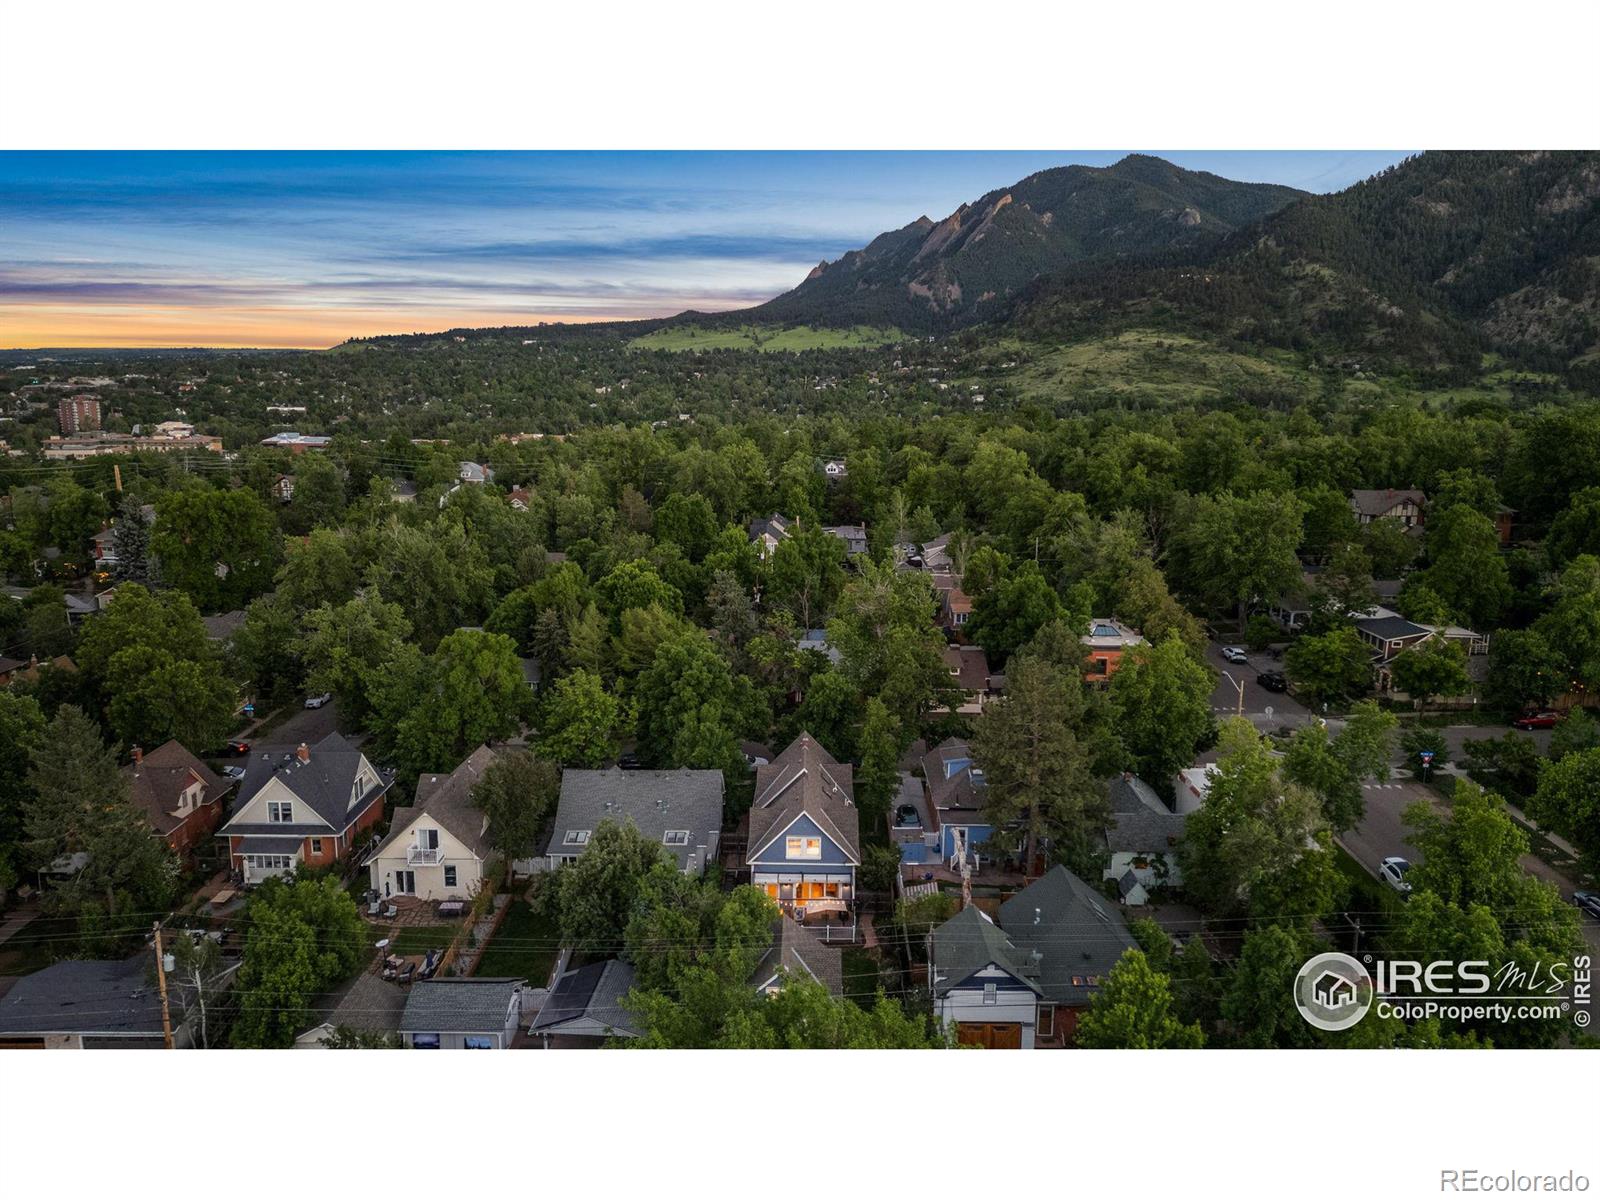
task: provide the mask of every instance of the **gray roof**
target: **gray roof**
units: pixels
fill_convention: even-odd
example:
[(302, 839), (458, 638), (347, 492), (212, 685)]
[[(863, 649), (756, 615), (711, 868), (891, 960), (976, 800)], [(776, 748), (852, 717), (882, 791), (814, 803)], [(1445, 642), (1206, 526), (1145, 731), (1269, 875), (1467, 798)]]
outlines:
[(622, 1007), (621, 1000), (634, 986), (634, 972), (630, 965), (618, 959), (610, 959), (565, 972), (557, 981), (530, 1027), (529, 1033), (560, 1034), (565, 1023), (587, 1018), (619, 1036), (638, 1036), (637, 1021)]
[(1432, 631), (1427, 627), (1417, 624), (1399, 616), (1364, 617), (1355, 621), (1355, 627), (1359, 630), (1381, 640), (1389, 641), (1425, 635)]
[(932, 932), (932, 954), (934, 973), (931, 984), (935, 997), (942, 997), (977, 972), (992, 964), (1000, 967), (1037, 992), (1039, 987), (1032, 977), (1026, 952), (1019, 949), (995, 923), (975, 906), (969, 905)]
[[(392, 774), (377, 771), (378, 783), (352, 804), (350, 795), (363, 754), (340, 734), (333, 732), (309, 749), (309, 761), (301, 763), (293, 747), (252, 750), (234, 810), (236, 816), (271, 779), (278, 778), (336, 832), (346, 829), (375, 796), (385, 792), (393, 781)], [(250, 825), (234, 826), (230, 820), (223, 828), (226, 833), (289, 833), (294, 827)], [(308, 828), (306, 832), (314, 836), (327, 830)]]
[(486, 856), (490, 848), (487, 836), (487, 819), (484, 813), (472, 803), (471, 793), (496, 758), (496, 752), (487, 746), (480, 746), (449, 775), (425, 774), (419, 777), (415, 790), (415, 804), (394, 809), (389, 833), (378, 849), (378, 854), (402, 837), (416, 818), (427, 815), (460, 841), (480, 859)]
[(365, 1032), (392, 1033), (398, 1031), (402, 1015), (407, 1003), (408, 993), (397, 984), (386, 981), (370, 971), (364, 971), (346, 986), (312, 1003), (318, 1025), (325, 1024)]
[(853, 802), (853, 767), (837, 762), (808, 732), (803, 732), (779, 756), (756, 769), (755, 793), (750, 814), (747, 860), (752, 858), (799, 815), (805, 814), (836, 842), (852, 859), (859, 861), (859, 811)]
[(1419, 489), (1356, 489), (1351, 492), (1351, 506), (1357, 513), (1371, 517), (1379, 517), (1394, 507), (1406, 501), (1410, 501), (1420, 506), (1426, 503), (1425, 493)]
[(1095, 889), (1059, 865), (1001, 905), (1000, 924), (1014, 943), (1024, 951), (1037, 951), (1041, 954), (1039, 980), (1043, 998), (1070, 1007), (1086, 1007), (1124, 951), (1137, 945), (1118, 911)]
[(1106, 785), (1111, 812), (1106, 831), (1107, 848), (1114, 852), (1167, 852), (1182, 838), (1187, 817), (1168, 808), (1151, 787), (1135, 775), (1114, 776)]
[(841, 954), (837, 947), (827, 946), (801, 924), (791, 919), (781, 917), (774, 922), (772, 943), (758, 962), (750, 977), (750, 986), (759, 988), (783, 969), (798, 978), (811, 978), (823, 984), (832, 995), (841, 995), (843, 991), (843, 975)]
[(583, 846), (565, 844), (565, 833), (570, 830), (595, 831), (603, 821), (631, 822), (647, 837), (660, 843), (667, 830), (688, 830), (688, 845), (667, 847), (684, 870), (704, 869), (712, 835), (721, 832), (724, 778), (719, 770), (622, 770), (615, 767), (603, 770), (568, 770), (563, 773), (561, 791), (547, 854), (582, 854)]
[(954, 817), (956, 810), (975, 813), (981, 811), (986, 802), (986, 784), (980, 769), (975, 775), (972, 768), (972, 752), (968, 743), (961, 739), (952, 738), (939, 745), (924, 758), (922, 765), (930, 803), (942, 815), (948, 811)]
[(244, 610), (230, 610), (232, 611), (200, 618), (206, 629), (208, 638), (212, 640), (223, 640), (233, 635), (243, 626), (246, 616)]
[(465, 977), (459, 978), (426, 980), (412, 984), (406, 998), (398, 1029), (404, 1032), (435, 1032), (490, 1033), (504, 1030), (514, 997), (525, 981), (518, 979)]
[(764, 534), (769, 534), (776, 542), (787, 538), (792, 523), (789, 519), (776, 512), (766, 517), (755, 519), (749, 522), (748, 529), (749, 539), (753, 541), (758, 539)]
[(162, 1037), (160, 998), (153, 976), (153, 960), (149, 954), (140, 954), (122, 961), (61, 961), (18, 980), (0, 1000), (0, 1035), (95, 1034), (103, 1036)]
[[(292, 836), (276, 836), (265, 834), (242, 833), (237, 829), (229, 832), (244, 839), (240, 849), (245, 854), (293, 854), (301, 849), (305, 837), (326, 836), (328, 831), (324, 828), (305, 828), (303, 833)], [(284, 826), (273, 826), (274, 830), (281, 831)], [(249, 830), (257, 827), (242, 827)]]

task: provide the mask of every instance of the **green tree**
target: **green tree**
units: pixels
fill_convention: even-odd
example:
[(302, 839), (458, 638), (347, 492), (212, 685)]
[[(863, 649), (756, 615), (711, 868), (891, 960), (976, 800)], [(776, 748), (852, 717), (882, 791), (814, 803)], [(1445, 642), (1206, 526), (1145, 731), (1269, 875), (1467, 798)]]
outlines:
[(1415, 559), (1420, 549), (1420, 541), (1395, 518), (1381, 518), (1362, 527), (1362, 545), (1371, 562), (1374, 576), (1379, 579), (1393, 579), (1399, 577)]
[(740, 726), (733, 680), (727, 664), (707, 639), (696, 633), (663, 644), (651, 665), (638, 678), (634, 696), (638, 714), (638, 747), (645, 764), (657, 767), (688, 767), (724, 770), (732, 779), (742, 776), (746, 768), (734, 733)]
[(350, 977), (368, 951), (369, 935), (353, 902), (332, 876), (319, 879), (268, 879), (254, 890), (247, 912), (248, 928), (237, 987), (239, 1012), (230, 1037), (234, 1047), (255, 1048), (288, 1047), (309, 1022), (311, 1000)]
[(561, 772), (556, 766), (523, 750), (507, 749), (497, 755), (471, 792), (472, 803), (482, 811), (488, 823), (487, 831), (490, 841), (507, 863), (533, 857), (540, 851), (542, 837), (559, 797)]
[(131, 493), (125, 493), (119, 501), (113, 532), (112, 545), (117, 559), (113, 573), (118, 580), (148, 585), (156, 581), (151, 552), (151, 537), (154, 513), (147, 514), (140, 498)]
[(1582, 555), (1568, 564), (1556, 583), (1550, 608), (1536, 621), (1535, 628), (1560, 654), (1565, 665), (1569, 691), (1577, 686), (1590, 691), (1600, 689), (1600, 556)]
[(239, 608), (270, 587), (279, 556), (281, 540), (272, 514), (253, 493), (242, 490), (225, 491), (195, 487), (169, 493), (157, 505), (157, 518), (150, 539), (150, 551), (159, 560), (161, 579), (168, 585), (185, 591), (202, 610), (215, 612)]
[(1501, 630), (1495, 634), (1490, 647), (1489, 670), (1486, 685), (1486, 698), (1498, 706), (1514, 711), (1531, 706), (1543, 706), (1567, 690), (1567, 672), (1562, 656), (1538, 630)]
[(372, 712), (374, 695), (381, 672), (408, 643), (412, 629), (399, 605), (382, 600), (374, 590), (364, 590), (337, 608), (325, 604), (305, 615), (302, 659), (309, 667), (306, 684), (314, 692), (330, 691), (338, 694), (341, 713), (351, 720), (365, 721)]
[(537, 898), (542, 910), (553, 919), (561, 934), (562, 945), (586, 953), (606, 956), (617, 952), (634, 912), (642, 884), (655, 864), (670, 861), (658, 842), (643, 835), (631, 822), (620, 824), (604, 819), (593, 832), (583, 853), (575, 861), (564, 863), (545, 880)]
[(1370, 651), (1353, 628), (1343, 625), (1324, 634), (1302, 636), (1291, 645), (1285, 655), (1285, 671), (1297, 691), (1313, 702), (1334, 700), (1363, 693), (1370, 686), (1372, 675)]
[(1192, 763), (1197, 748), (1212, 726), (1210, 697), (1214, 687), (1212, 673), (1175, 637), (1158, 645), (1139, 647), (1126, 655), (1110, 683), (1110, 695), (1117, 725), (1135, 770), (1146, 779), (1164, 782)]
[(902, 749), (902, 726), (878, 698), (867, 700), (859, 743), (860, 749), (859, 769), (855, 772), (855, 797), (860, 813), (862, 827), (868, 829), (882, 829), (888, 817), (891, 803), (899, 788), (899, 760)]
[(1142, 950), (1130, 949), (1123, 954), (1095, 996), (1089, 1011), (1080, 1018), (1075, 1038), (1079, 1047), (1105, 1049), (1199, 1049), (1205, 1041), (1199, 1024), (1182, 1022), (1175, 1012), (1170, 980), (1152, 967)]
[(975, 600), (967, 634), (983, 647), (993, 662), (1003, 664), (1043, 626), (1061, 617), (1065, 611), (1060, 599), (1034, 562), (1026, 561), (1016, 566), (993, 587), (984, 592)]
[(1465, 655), (1456, 644), (1441, 637), (1431, 637), (1408, 648), (1395, 657), (1390, 668), (1395, 687), (1408, 695), (1423, 708), (1434, 697), (1463, 696), (1473, 688), (1466, 669)]
[(540, 728), (537, 750), (540, 755), (567, 767), (596, 769), (609, 763), (617, 753), (616, 733), (621, 720), (621, 708), (616, 698), (606, 690), (599, 676), (589, 671), (577, 670), (559, 679), (547, 693), (540, 707)]
[(1429, 560), (1424, 579), (1463, 620), (1477, 628), (1491, 628), (1510, 601), (1512, 593), (1505, 561), (1500, 553), (1499, 538), (1491, 519), (1460, 503), (1454, 507), (1435, 513), (1428, 523), (1426, 541)]
[(1302, 536), (1303, 503), (1293, 495), (1262, 491), (1240, 496), (1225, 492), (1219, 495), (1191, 497), (1182, 510), (1172, 541), (1172, 551), (1179, 565), (1178, 578), (1186, 581), (1199, 599), (1219, 610), (1233, 606), (1242, 625), (1249, 603), (1273, 599), (1300, 583), (1301, 570), (1296, 551)]
[(779, 543), (768, 564), (769, 594), (771, 601), (788, 609), (800, 626), (807, 629), (815, 627), (825, 617), (844, 584), (844, 546), (840, 540), (814, 526), (807, 526), (796, 530), (790, 536)]
[(1564, 511), (1558, 515), (1552, 523), (1544, 544), (1544, 550), (1551, 569), (1559, 571), (1575, 558), (1584, 555), (1600, 557), (1600, 487), (1588, 487), (1573, 495)]
[(28, 774), (33, 753), (44, 736), (46, 721), (38, 703), (31, 697), (6, 690), (0, 692), (0, 893), (8, 892), (20, 876), (23, 865), (20, 854), (24, 825), (24, 816), (33, 794)]
[(1248, 931), (1221, 1003), (1221, 1015), (1227, 1022), (1238, 1045), (1250, 1048), (1304, 1048), (1318, 1044), (1317, 1031), (1302, 1018), (1294, 1002), (1293, 984), (1301, 965), (1316, 952), (1316, 946), (1305, 933), (1279, 925), (1269, 925)]
[(304, 540), (292, 540), (287, 546), (285, 560), (276, 577), (276, 596), (296, 614), (302, 614), (325, 604), (336, 607), (355, 597), (359, 582), (357, 564), (345, 537), (333, 530), (317, 528)]
[(1600, 748), (1565, 754), (1558, 762), (1544, 762), (1539, 773), (1537, 786), (1529, 812), (1544, 826), (1567, 838), (1580, 853), (1584, 870), (1591, 875), (1600, 874)]

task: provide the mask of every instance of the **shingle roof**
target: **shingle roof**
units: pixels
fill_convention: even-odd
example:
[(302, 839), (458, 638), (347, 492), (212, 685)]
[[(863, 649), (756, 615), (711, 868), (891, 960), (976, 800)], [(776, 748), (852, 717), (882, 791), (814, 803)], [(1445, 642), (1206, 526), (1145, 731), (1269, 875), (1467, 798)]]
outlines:
[(976, 907), (969, 905), (932, 932), (932, 952), (934, 971), (931, 986), (936, 997), (942, 997), (975, 973), (992, 963), (1002, 968), (1038, 992), (1038, 986), (1029, 976), (1026, 952), (1018, 948), (994, 922)]
[(233, 635), (244, 625), (246, 613), (242, 610), (233, 610), (228, 612), (200, 618), (206, 629), (208, 638), (215, 640), (223, 640)]
[(398, 1028), (404, 1032), (497, 1032), (505, 1028), (513, 997), (525, 981), (515, 979), (467, 977), (419, 981), (410, 986)]
[(772, 761), (757, 768), (754, 798), (750, 814), (747, 860), (753, 860), (758, 852), (803, 812), (819, 826), (851, 859), (859, 861), (859, 811), (853, 803), (853, 767), (836, 761), (809, 733), (804, 732)]
[(369, 971), (363, 971), (347, 986), (315, 1001), (312, 1006), (318, 1024), (326, 1024), (336, 1028), (341, 1026), (360, 1031), (392, 1033), (399, 1030), (401, 1018), (407, 1003), (408, 993), (398, 985), (384, 980)]
[(1395, 640), (1424, 635), (1430, 632), (1429, 628), (1415, 623), (1399, 616), (1365, 617), (1355, 621), (1355, 625), (1357, 629), (1381, 640)]
[(122, 772), (129, 784), (131, 799), (146, 811), (154, 828), (162, 835), (168, 834), (182, 824), (189, 814), (178, 814), (181, 793), (197, 779), (204, 785), (200, 803), (209, 803), (218, 799), (230, 785), (176, 740), (170, 740), (154, 750), (144, 754), (141, 762), (123, 765)]
[(1085, 1007), (1125, 950), (1137, 947), (1120, 914), (1095, 889), (1059, 865), (1000, 905), (1000, 925), (1022, 951), (1037, 951), (1041, 954), (1039, 980), (1043, 997), (1070, 1007)]
[(1123, 775), (1114, 777), (1106, 784), (1111, 813), (1105, 833), (1108, 849), (1114, 852), (1166, 852), (1180, 840), (1185, 830), (1187, 816), (1172, 812), (1148, 784), (1135, 776)]
[(163, 1034), (158, 990), (151, 976), (152, 960), (146, 953), (123, 961), (61, 961), (18, 980), (0, 1001), (0, 1035), (94, 1034), (159, 1037)]
[(638, 1036), (637, 1021), (622, 1007), (621, 1000), (634, 986), (634, 974), (630, 965), (618, 959), (610, 959), (568, 971), (559, 978), (530, 1027), (530, 1033), (560, 1033), (562, 1024), (585, 1018), (609, 1029), (619, 1036)]
[(945, 665), (960, 689), (968, 693), (986, 691), (988, 684), (988, 666), (985, 652), (978, 647), (946, 645), (942, 652)]
[(667, 830), (688, 830), (688, 845), (663, 847), (676, 856), (681, 869), (704, 868), (710, 835), (721, 830), (724, 776), (717, 770), (651, 770), (623, 771), (615, 767), (603, 770), (568, 770), (563, 773), (561, 792), (547, 854), (582, 854), (582, 847), (564, 844), (568, 830), (596, 830), (602, 821), (631, 822), (648, 837), (660, 843)]
[(1425, 493), (1419, 489), (1356, 489), (1351, 492), (1351, 506), (1358, 514), (1374, 517), (1379, 517), (1397, 505), (1409, 500), (1420, 506), (1426, 503)]
[(824, 985), (832, 995), (841, 995), (843, 991), (842, 957), (838, 948), (827, 946), (801, 924), (791, 919), (779, 918), (774, 922), (772, 943), (760, 959), (750, 977), (750, 986), (759, 988), (782, 969), (797, 977), (814, 979)]
[(956, 810), (977, 812), (984, 808), (986, 786), (980, 769), (974, 774), (972, 764), (972, 754), (969, 744), (961, 739), (951, 738), (932, 750), (923, 760), (922, 765), (930, 802), (937, 812)]
[(438, 823), (481, 859), (488, 853), (487, 819), (484, 813), (472, 803), (471, 793), (496, 758), (496, 752), (487, 746), (481, 746), (448, 775), (426, 774), (419, 777), (415, 790), (415, 804), (394, 809), (389, 833), (378, 849), (379, 854), (404, 835), (417, 817), (426, 815)]
[[(300, 762), (293, 748), (258, 749), (252, 752), (233, 812), (236, 816), (273, 778), (277, 778), (336, 832), (345, 829), (375, 796), (389, 789), (393, 776), (379, 771), (377, 787), (367, 789), (357, 801), (351, 802), (351, 790), (364, 755), (339, 733), (332, 733), (309, 749), (309, 762)], [(227, 833), (289, 833), (283, 827), (233, 826), (231, 822), (223, 827)]]

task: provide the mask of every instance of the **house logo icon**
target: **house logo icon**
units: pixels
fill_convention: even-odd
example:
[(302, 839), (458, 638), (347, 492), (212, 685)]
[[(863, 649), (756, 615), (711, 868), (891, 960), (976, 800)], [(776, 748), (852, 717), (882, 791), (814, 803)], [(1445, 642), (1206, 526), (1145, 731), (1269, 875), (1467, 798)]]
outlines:
[(1338, 1032), (1352, 1027), (1366, 1015), (1373, 1002), (1373, 984), (1365, 966), (1349, 955), (1337, 952), (1316, 955), (1301, 967), (1294, 982), (1294, 998), (1301, 1015), (1314, 1027), (1330, 1032)]

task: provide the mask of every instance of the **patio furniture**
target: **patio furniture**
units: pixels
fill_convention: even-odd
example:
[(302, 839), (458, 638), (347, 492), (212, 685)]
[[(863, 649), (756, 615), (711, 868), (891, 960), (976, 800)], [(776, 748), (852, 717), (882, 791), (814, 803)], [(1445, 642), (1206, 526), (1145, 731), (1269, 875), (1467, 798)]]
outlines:
[(382, 916), (388, 919), (393, 919), (398, 917), (399, 913), (398, 907), (391, 901), (382, 912)]
[(378, 916), (382, 908), (382, 903), (381, 899), (375, 898), (369, 902), (367, 910), (368, 916)]
[(401, 984), (407, 984), (411, 983), (416, 971), (416, 963), (407, 961), (403, 969), (399, 971), (395, 981)]
[(435, 913), (440, 917), (456, 917), (462, 915), (466, 910), (466, 901), (458, 899), (449, 899), (439, 902)]
[(224, 886), (217, 891), (213, 896), (210, 902), (213, 907), (220, 907), (233, 899), (237, 894), (234, 888), (228, 886)]

